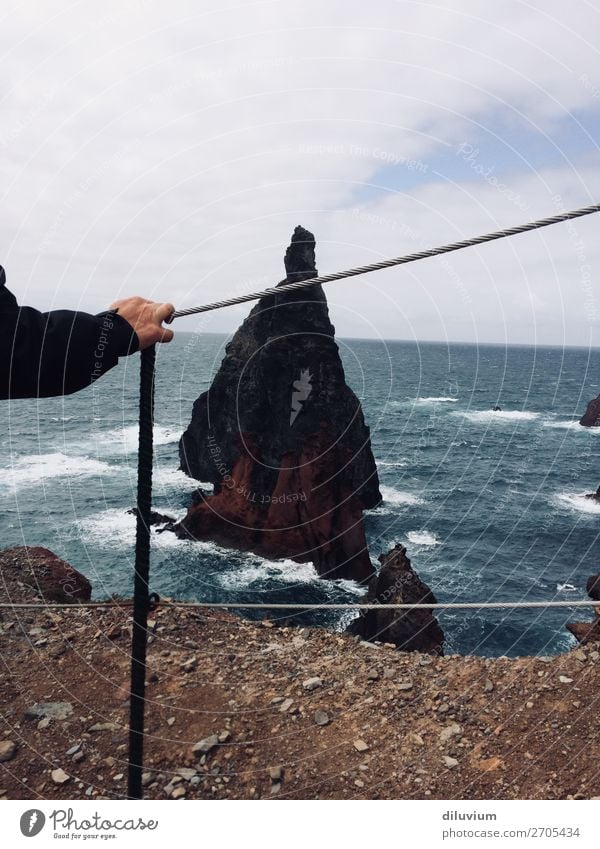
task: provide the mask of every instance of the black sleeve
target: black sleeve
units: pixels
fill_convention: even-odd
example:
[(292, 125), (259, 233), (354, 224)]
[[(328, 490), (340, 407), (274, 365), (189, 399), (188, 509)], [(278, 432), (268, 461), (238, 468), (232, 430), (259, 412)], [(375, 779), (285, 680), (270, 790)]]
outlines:
[(19, 307), (14, 296), (5, 286), (5, 272), (0, 266), (0, 399), (25, 398), (67, 395), (88, 386), (117, 363), (119, 357), (138, 351), (139, 343), (137, 336), (129, 323), (113, 311), (94, 315), (64, 310), (42, 313), (30, 307)]

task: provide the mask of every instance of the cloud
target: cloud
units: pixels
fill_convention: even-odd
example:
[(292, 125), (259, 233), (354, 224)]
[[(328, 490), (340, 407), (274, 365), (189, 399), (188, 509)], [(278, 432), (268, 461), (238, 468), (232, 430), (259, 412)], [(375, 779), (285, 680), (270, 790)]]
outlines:
[[(597, 12), (585, 2), (487, 3), (381, 2), (364, 6), (333, 0), (329, 3), (249, 2), (231, 4), (176, 2), (53, 2), (22, 3), (5, 15), (0, 36), (0, 72), (3, 78), (0, 174), (4, 194), (1, 260), (22, 303), (101, 309), (113, 298), (134, 292), (187, 305), (261, 287), (281, 279), (283, 253), (293, 226), (300, 222), (317, 233), (319, 269), (328, 271), (489, 230), (599, 199), (593, 113), (599, 98)], [(586, 343), (597, 329), (598, 257), (595, 221), (583, 221), (457, 255), (328, 287), (332, 317), (340, 335)], [(179, 324), (181, 329), (231, 330), (248, 310), (244, 307)]]

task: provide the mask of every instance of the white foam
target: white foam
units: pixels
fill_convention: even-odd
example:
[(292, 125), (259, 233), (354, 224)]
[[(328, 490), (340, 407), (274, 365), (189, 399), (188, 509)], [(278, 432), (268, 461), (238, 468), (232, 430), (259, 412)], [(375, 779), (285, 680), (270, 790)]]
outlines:
[(114, 468), (103, 462), (87, 457), (71, 457), (59, 452), (43, 455), (30, 455), (21, 457), (15, 460), (12, 465), (3, 470), (0, 481), (0, 485), (15, 488), (22, 486), (33, 485), (45, 480), (62, 477), (75, 478), (110, 475), (114, 472)]
[(568, 507), (573, 510), (590, 514), (600, 514), (600, 501), (592, 499), (586, 497), (586, 494), (580, 493), (565, 492), (557, 495), (555, 499), (560, 505)]
[(453, 413), (453, 415), (459, 415), (474, 423), (485, 424), (496, 422), (519, 421), (532, 421), (540, 417), (540, 413), (520, 410), (503, 410), (499, 411), (487, 410), (485, 411), (462, 411)]
[(383, 461), (377, 460), (375, 464), (379, 467), (384, 467), (403, 468), (407, 466), (408, 462), (403, 460), (395, 461)]
[(164, 488), (175, 488), (190, 492), (199, 487), (210, 492), (213, 490), (213, 484), (209, 482), (199, 482), (188, 476), (180, 470), (165, 465), (155, 464), (153, 474), (153, 481), (156, 486)]
[(455, 403), (458, 401), (458, 397), (445, 396), (433, 396), (429, 397), (418, 397), (415, 399), (415, 403), (420, 404), (445, 403)]
[(253, 562), (229, 572), (220, 574), (218, 578), (219, 583), (226, 589), (238, 589), (249, 586), (257, 582), (263, 582), (274, 579), (278, 582), (297, 584), (318, 581), (319, 577), (313, 565), (309, 563), (298, 563), (290, 559), (286, 559), (278, 561), (265, 560), (255, 555), (249, 555)]
[(557, 583), (556, 588), (557, 592), (577, 592), (577, 587), (569, 583)]
[(385, 503), (396, 505), (405, 505), (410, 506), (424, 503), (423, 499), (409, 492), (398, 490), (392, 487), (386, 486), (381, 486), (380, 489)]
[(593, 435), (600, 435), (600, 427), (586, 427), (579, 424), (579, 420), (559, 420), (557, 421), (550, 421), (544, 422), (544, 427), (573, 430), (580, 433), (587, 432)]
[(409, 531), (406, 536), (408, 540), (411, 544), (423, 547), (433, 547), (442, 544), (436, 534), (425, 530), (420, 530), (418, 531)]
[[(133, 547), (135, 540), (136, 516), (120, 508), (112, 508), (101, 512), (84, 517), (74, 522), (73, 529), (84, 542), (98, 544), (105, 548), (114, 548)], [(190, 545), (190, 540), (181, 540), (172, 533), (168, 532), (158, 534), (153, 531), (151, 537), (153, 545), (161, 548)], [(212, 543), (193, 543), (208, 548)]]
[[(125, 453), (131, 453), (137, 451), (139, 430), (137, 425), (123, 426), (110, 431), (97, 433), (93, 435), (94, 444), (101, 449), (109, 449)], [(180, 430), (170, 427), (155, 425), (153, 431), (153, 442), (155, 446), (165, 445), (178, 441), (181, 435)]]

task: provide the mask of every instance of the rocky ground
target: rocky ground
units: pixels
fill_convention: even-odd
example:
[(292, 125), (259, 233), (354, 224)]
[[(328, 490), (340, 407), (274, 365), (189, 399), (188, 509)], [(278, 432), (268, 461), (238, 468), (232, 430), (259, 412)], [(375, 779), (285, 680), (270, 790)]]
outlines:
[[(145, 791), (146, 798), (354, 799), (425, 798), (587, 798), (600, 796), (600, 746), (597, 718), (600, 677), (600, 644), (591, 644), (555, 658), (490, 659), (454, 656), (439, 658), (360, 641), (351, 636), (321, 630), (252, 623), (221, 612), (202, 612), (162, 607), (152, 614), (149, 651)], [(0, 609), (1, 682), (0, 689), (0, 796), (4, 798), (120, 798), (126, 793), (130, 608), (89, 609), (73, 607), (65, 611)], [(31, 558), (18, 549), (0, 553), (0, 601), (30, 601), (40, 597), (22, 581)]]

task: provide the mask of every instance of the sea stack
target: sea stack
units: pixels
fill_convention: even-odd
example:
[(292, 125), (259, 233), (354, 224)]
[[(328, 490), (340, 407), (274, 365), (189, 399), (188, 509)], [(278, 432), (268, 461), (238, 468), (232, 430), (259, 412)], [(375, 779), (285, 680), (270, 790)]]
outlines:
[[(421, 609), (404, 611), (376, 607), (362, 611), (359, 617), (351, 622), (346, 630), (367, 640), (394, 643), (401, 651), (419, 651), (427, 654), (443, 656), (444, 634), (431, 609)], [(381, 567), (376, 577), (371, 578), (367, 593), (363, 600), (363, 604), (380, 605), (405, 604), (436, 604), (436, 598), (430, 589), (414, 571), (404, 546), (398, 544), (392, 549), (379, 557)]]
[[(312, 562), (322, 577), (365, 581), (373, 575), (362, 519), (362, 509), (375, 507), (381, 500), (377, 471), (360, 402), (347, 385), (324, 293), (320, 285), (296, 292), (263, 298), (252, 310), (225, 349), (225, 356), (209, 390), (201, 394), (194, 404), (191, 422), (180, 440), (180, 468), (197, 481), (209, 481), (214, 486), (212, 495), (198, 491), (185, 519), (174, 528), (177, 535), (215, 542), (272, 558), (288, 557), (300, 562)], [(314, 235), (297, 226), (284, 258), (287, 277), (277, 285), (316, 277)]]
[(586, 410), (579, 422), (580, 425), (588, 427), (600, 427), (600, 395), (599, 395), (588, 403)]

